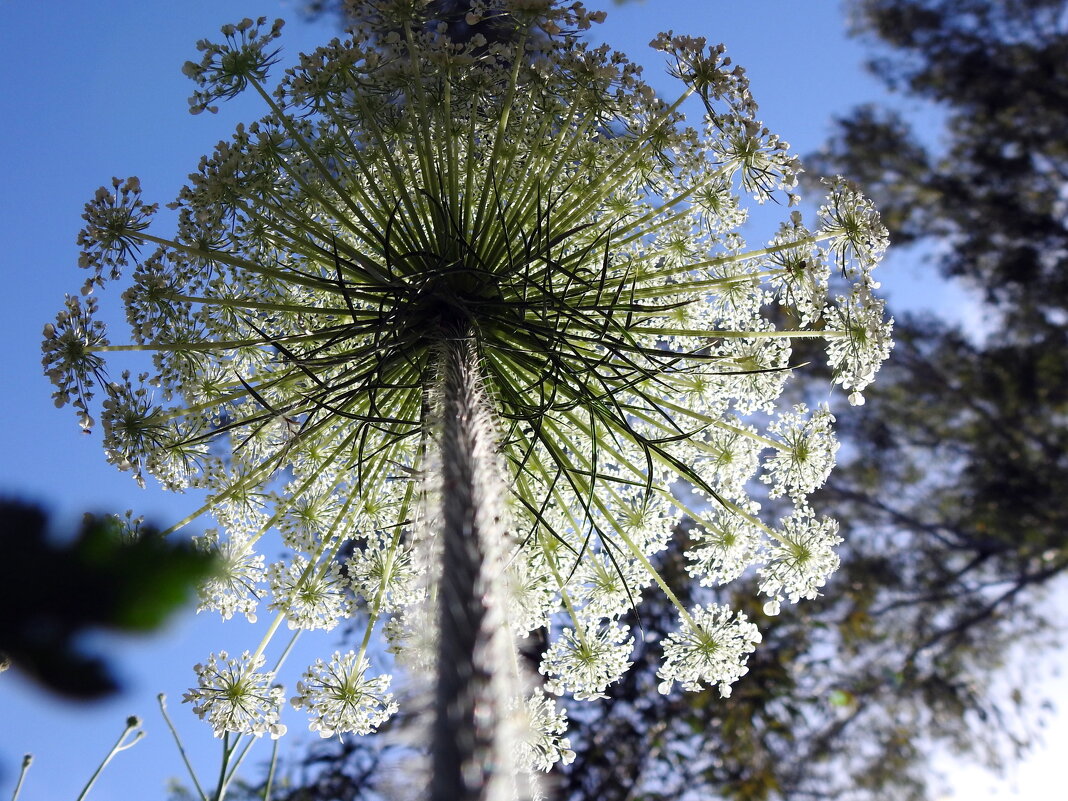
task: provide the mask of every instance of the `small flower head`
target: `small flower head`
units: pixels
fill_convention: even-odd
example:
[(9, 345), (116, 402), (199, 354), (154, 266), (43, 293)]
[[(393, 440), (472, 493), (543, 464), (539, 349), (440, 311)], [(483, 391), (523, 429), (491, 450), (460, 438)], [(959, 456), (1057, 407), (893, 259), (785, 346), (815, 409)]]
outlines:
[(124, 179), (112, 178), (112, 189), (100, 187), (91, 201), (86, 204), (83, 216), (87, 226), (78, 234), (77, 243), (80, 249), (79, 266), (94, 271), (83, 287), (82, 294), (89, 294), (95, 286), (101, 286), (106, 278), (115, 279), (120, 277), (122, 267), (126, 266), (131, 255), (136, 254), (142, 241), (138, 234), (148, 228), (152, 217), (158, 209), (158, 204), (145, 204), (141, 198), (141, 186), (138, 177)]
[(520, 745), (517, 762), (531, 771), (549, 772), (557, 763), (568, 764), (574, 761), (576, 756), (567, 737), (561, 736), (567, 732), (567, 716), (565, 711), (557, 707), (555, 700), (541, 691), (537, 691), (526, 701), (525, 708), (527, 737)]
[(772, 281), (778, 301), (796, 316), (801, 326), (809, 326), (820, 320), (827, 298), (830, 268), (824, 255), (813, 246), (810, 231), (802, 224), (800, 211), (793, 211), (789, 222), (783, 224), (778, 234), (770, 245), (775, 249), (770, 258), (772, 265), (781, 271)]
[(578, 701), (606, 697), (604, 690), (617, 680), (631, 664), (628, 658), (633, 648), (633, 640), (625, 627), (614, 621), (605, 623), (584, 625), (580, 630), (565, 628), (543, 657), (539, 672), (549, 677), (545, 688), (556, 694), (571, 693)]
[(324, 738), (348, 732), (364, 735), (373, 732), (398, 710), (392, 694), (388, 692), (391, 676), (366, 677), (370, 662), (350, 651), (343, 658), (339, 652), (334, 653), (329, 663), (319, 659), (305, 672), (303, 678), (297, 685), (298, 694), (290, 700), (294, 707), (306, 709), (311, 717), (309, 728)]
[(57, 388), (52, 397), (58, 408), (71, 402), (77, 413), (82, 430), (89, 433), (94, 422), (89, 413), (89, 403), (94, 395), (92, 389), (98, 382), (105, 383), (104, 360), (96, 350), (108, 344), (104, 323), (93, 318), (98, 308), (96, 298), (87, 298), (83, 304), (77, 297), (67, 296), (64, 310), (57, 315), (56, 322), (44, 325), (42, 348), (44, 372)]
[(722, 697), (730, 696), (732, 683), (749, 671), (744, 662), (762, 639), (756, 626), (750, 622), (744, 613), (735, 613), (727, 606), (711, 604), (692, 608), (687, 619), (683, 619), (679, 630), (669, 635), (664, 642), (664, 662), (657, 674), (662, 680), (658, 690), (665, 694), (670, 692), (675, 681), (680, 682), (686, 690), (697, 691), (704, 685), (718, 685)]
[(725, 234), (740, 228), (746, 221), (749, 212), (740, 205), (740, 199), (734, 194), (729, 180), (723, 178), (703, 186), (695, 193), (694, 202), (701, 219), (713, 234)]
[[(756, 411), (773, 412), (775, 400), (779, 397), (790, 375), (789, 359), (791, 351), (788, 339), (758, 337), (727, 338), (715, 351), (721, 360), (714, 366), (718, 373), (716, 378), (724, 393), (734, 398), (733, 405), (739, 414), (750, 414)], [(772, 330), (771, 322), (761, 322), (758, 330), (767, 331)]]
[(841, 332), (843, 336), (827, 339), (828, 359), (834, 373), (834, 381), (847, 390), (852, 390), (849, 401), (855, 406), (863, 402), (861, 393), (873, 380), (882, 363), (888, 358), (892, 345), (893, 319), (885, 316), (885, 302), (859, 287), (848, 298), (839, 296), (837, 305), (828, 307), (824, 315), (828, 330)]
[(766, 565), (760, 569), (760, 591), (772, 599), (771, 605), (766, 607), (768, 614), (773, 614), (784, 595), (793, 604), (802, 598), (813, 599), (829, 577), (837, 568), (840, 560), (834, 548), (842, 541), (838, 533), (838, 522), (825, 517), (817, 519), (811, 509), (802, 507), (780, 522), (779, 541), (768, 553)]
[(120, 469), (133, 471), (135, 479), (142, 488), (145, 484), (142, 471), (151, 454), (162, 446), (170, 433), (160, 407), (153, 402), (149, 389), (144, 384), (149, 375), (141, 374), (138, 378), (139, 386), (133, 387), (128, 370), (122, 373), (122, 382), (113, 382), (108, 385), (108, 397), (103, 404), (104, 447), (109, 461)]
[(803, 502), (809, 493), (824, 484), (834, 465), (838, 444), (832, 429), (834, 417), (824, 406), (809, 414), (806, 404), (799, 404), (790, 412), (782, 414), (767, 429), (783, 443), (764, 462), (764, 473), (760, 479), (771, 485), (770, 497), (775, 498), (786, 494), (797, 502)]
[(759, 465), (759, 454), (763, 445), (757, 437), (757, 429), (732, 417), (726, 417), (722, 426), (711, 427), (695, 437), (699, 453), (699, 464), (709, 483), (721, 497), (740, 500), (747, 497), (747, 485), (756, 472)]
[(703, 586), (717, 586), (734, 580), (759, 560), (762, 538), (761, 528), (755, 523), (756, 502), (751, 502), (743, 509), (713, 508), (710, 513), (691, 534), (691, 548), (687, 551), (688, 571), (691, 576), (698, 578)]
[(847, 277), (868, 272), (882, 257), (889, 243), (888, 234), (873, 203), (857, 191), (855, 187), (841, 177), (825, 180), (831, 190), (826, 203), (820, 209), (820, 231), (831, 236), (831, 251)]
[(286, 727), (279, 722), (280, 709), (284, 701), (284, 693), (281, 687), (272, 685), (273, 674), (257, 672), (264, 662), (264, 656), (253, 659), (247, 650), (240, 658), (229, 658), (226, 651), (210, 655), (208, 662), (194, 666), (199, 684), (183, 695), (183, 702), (193, 704), (193, 712), (211, 724), (216, 737), (222, 737), (226, 732), (249, 734), (259, 737), (268, 733), (274, 740), (286, 733)]
[(716, 152), (724, 173), (728, 176), (739, 176), (744, 190), (761, 202), (772, 197), (777, 190), (788, 189), (796, 185), (800, 167), (797, 158), (788, 152), (789, 146), (757, 121), (730, 116), (716, 116), (710, 118), (710, 123), (721, 135), (716, 138)]
[(275, 598), (270, 608), (286, 612), (289, 629), (318, 629), (331, 630), (347, 613), (350, 600), (347, 594), (347, 583), (343, 578), (340, 565), (336, 563), (321, 565), (309, 563), (307, 559), (298, 555), (289, 560), (272, 564), (268, 571), (267, 578)]
[(258, 601), (267, 593), (262, 585), (265, 578), (264, 555), (256, 553), (247, 535), (235, 530), (225, 542), (220, 542), (218, 530), (210, 529), (194, 540), (197, 547), (216, 556), (220, 567), (218, 573), (198, 588), (200, 602), (197, 611), (213, 610), (219, 612), (224, 620), (232, 618), (235, 613), (243, 614), (249, 622), (256, 622)]
[(204, 53), (200, 62), (187, 61), (182, 71), (200, 87), (189, 100), (191, 114), (206, 110), (216, 113), (218, 107), (211, 105), (215, 100), (232, 98), (244, 90), (252, 79), (258, 82), (265, 81), (269, 68), (277, 61), (278, 49), (268, 50), (267, 46), (280, 35), (284, 22), (277, 18), (269, 30), (261, 35), (260, 30), (266, 23), (266, 17), (261, 17), (255, 21), (247, 17), (238, 23), (225, 25), (220, 29), (226, 42), (218, 44), (203, 40), (197, 42), (197, 48)]
[(364, 545), (346, 565), (354, 590), (363, 597), (367, 605), (386, 611), (390, 611), (411, 602), (419, 593), (418, 585), (419, 573), (413, 562), (412, 547), (375, 533), (368, 538)]

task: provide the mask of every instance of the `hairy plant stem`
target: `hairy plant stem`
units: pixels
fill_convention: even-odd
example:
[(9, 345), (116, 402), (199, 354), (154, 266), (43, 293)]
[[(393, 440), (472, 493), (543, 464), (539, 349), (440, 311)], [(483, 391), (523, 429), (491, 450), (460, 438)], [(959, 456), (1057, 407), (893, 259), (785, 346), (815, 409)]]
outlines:
[(492, 408), (481, 379), (476, 344), (468, 331), (442, 340), (439, 379), (441, 494), (441, 575), (438, 591), (438, 624), (437, 681), (431, 753), (430, 801), (497, 801), (515, 796), (514, 741), (508, 707), (518, 688), (513, 638), (506, 624), (504, 569), (507, 552), (503, 502), (504, 486), (498, 461)]

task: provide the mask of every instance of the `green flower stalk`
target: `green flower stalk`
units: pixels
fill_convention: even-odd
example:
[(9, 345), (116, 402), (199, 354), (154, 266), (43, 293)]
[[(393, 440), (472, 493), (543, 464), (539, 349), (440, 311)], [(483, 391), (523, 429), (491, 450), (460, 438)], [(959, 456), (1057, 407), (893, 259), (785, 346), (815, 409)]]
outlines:
[[(652, 565), (682, 515), (697, 521), (688, 557), (693, 576), (711, 588), (754, 568), (769, 609), (815, 595), (837, 563), (838, 524), (815, 515), (806, 497), (828, 477), (836, 447), (828, 409), (778, 408), (796, 337), (824, 339), (835, 380), (856, 404), (890, 348), (890, 328), (871, 273), (887, 242), (873, 207), (844, 181), (835, 179), (813, 229), (794, 211), (765, 245), (748, 249), (738, 230), (746, 217), (739, 194), (791, 202), (799, 166), (784, 143), (760, 124), (744, 73), (702, 40), (663, 34), (653, 40), (681, 85), (677, 99), (661, 100), (624, 56), (577, 38), (602, 15), (547, 0), (473, 2), (466, 23), (492, 31), (455, 41), (422, 0), (368, 2), (350, 36), (302, 57), (272, 92), (265, 85), (281, 26), (248, 20), (223, 28), (224, 43), (200, 42), (203, 58), (184, 67), (197, 84), (194, 112), (246, 89), (260, 95), (269, 112), (205, 156), (176, 201), (177, 233), (158, 235), (137, 179), (116, 180), (86, 205), (82, 265), (91, 271), (86, 293), (131, 273), (124, 298), (133, 340), (110, 344), (90, 301), (73, 299), (45, 333), (45, 368), (88, 430), (93, 391), (107, 395), (100, 415), (108, 460), (139, 477), (148, 472), (170, 489), (206, 489), (209, 501), (179, 525), (209, 513), (219, 524), (199, 541), (225, 559), (228, 569), (202, 589), (203, 608), (254, 618), (263, 598), (273, 616), (259, 650), (225, 662), (232, 686), (268, 686), (274, 678), (263, 657), (278, 629), (329, 629), (345, 618), (366, 621), (354, 651), (308, 669), (295, 702), (321, 734), (372, 730), (394, 705), (365, 656), (379, 628), (410, 664), (438, 663), (437, 779), (449, 764), (468, 786), (452, 797), (498, 797), (491, 768), (510, 749), (541, 769), (570, 753), (551, 698), (505, 699), (523, 688), (513, 638), (545, 628), (551, 641), (541, 668), (550, 692), (595, 699), (628, 668), (633, 637), (620, 618), (654, 584), (679, 607), (679, 633), (666, 642), (661, 689), (715, 685), (726, 695), (761, 636), (746, 616), (711, 602), (687, 610)], [(187, 699), (222, 733), (278, 733), (278, 697), (262, 692), (243, 705), (205, 673)], [(155, 374), (109, 383), (104, 357), (125, 349), (153, 354)], [(760, 494), (789, 497), (795, 511), (775, 526), (760, 517)], [(267, 566), (257, 546), (269, 531), (278, 531), (292, 558)], [(524, 716), (536, 726), (520, 746), (497, 735)], [(464, 730), (459, 752), (446, 757), (443, 735), (452, 725)], [(216, 709), (223, 696), (249, 714)]]

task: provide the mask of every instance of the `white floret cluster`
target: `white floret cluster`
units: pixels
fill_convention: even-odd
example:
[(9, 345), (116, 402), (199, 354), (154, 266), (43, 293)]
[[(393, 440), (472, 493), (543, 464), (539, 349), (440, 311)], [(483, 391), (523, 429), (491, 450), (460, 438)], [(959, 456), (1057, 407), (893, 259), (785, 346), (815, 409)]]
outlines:
[(567, 730), (567, 713), (558, 707), (554, 699), (543, 692), (537, 691), (529, 698), (524, 707), (527, 736), (519, 745), (518, 762), (533, 771), (549, 772), (557, 763), (568, 764), (574, 761), (576, 755), (568, 738), (563, 736)]
[[(676, 102), (662, 100), (624, 55), (583, 43), (576, 34), (601, 18), (576, 4), (497, 0), (492, 23), (464, 42), (419, 18), (421, 3), (380, 0), (348, 36), (302, 57), (273, 92), (265, 85), (282, 25), (250, 20), (223, 28), (223, 43), (200, 42), (202, 58), (184, 70), (198, 84), (192, 107), (199, 112), (245, 89), (260, 95), (268, 111), (204, 157), (175, 202), (177, 232), (160, 236), (137, 179), (115, 179), (87, 204), (80, 243), (89, 293), (129, 274), (124, 297), (131, 343), (113, 346), (96, 316), (97, 300), (72, 298), (44, 332), (44, 363), (59, 405), (71, 404), (86, 430), (99, 392), (108, 459), (140, 480), (152, 475), (170, 490), (203, 490), (211, 523), (199, 546), (219, 555), (223, 570), (201, 588), (201, 608), (255, 622), (262, 603), (274, 618), (256, 656), (211, 656), (186, 699), (217, 731), (278, 735), (282, 693), (264, 662), (274, 631), (363, 626), (360, 649), (309, 666), (292, 700), (320, 735), (373, 731), (396, 709), (385, 675), (369, 678), (368, 643), (382, 630), (402, 655), (434, 640), (427, 604), (434, 553), (434, 465), (428, 413), (443, 340), (461, 323), (472, 337), (491, 410), (510, 530), (505, 626), (518, 635), (541, 629), (550, 640), (540, 668), (550, 693), (599, 698), (630, 667), (634, 636), (623, 618), (647, 590), (661, 592), (678, 607), (679, 629), (663, 641), (662, 688), (716, 686), (726, 695), (760, 638), (753, 622), (721, 605), (684, 606), (654, 567), (684, 520), (692, 521), (685, 561), (693, 580), (712, 589), (752, 571), (769, 611), (817, 594), (837, 565), (838, 525), (817, 515), (808, 498), (828, 479), (837, 449), (829, 407), (781, 409), (783, 389), (798, 367), (792, 344), (801, 337), (823, 341), (836, 381), (856, 404), (891, 348), (891, 329), (871, 274), (887, 243), (873, 206), (844, 180), (834, 180), (811, 228), (796, 209), (774, 234), (751, 247), (742, 236), (747, 197), (793, 205), (799, 165), (785, 143), (760, 122), (744, 72), (702, 39), (662, 33), (652, 41), (681, 85)], [(551, 701), (537, 696), (527, 713), (539, 726), (529, 761), (539, 770), (571, 753)], [(117, 350), (142, 350), (154, 359), (151, 375), (108, 380), (104, 355)], [(766, 495), (794, 506), (776, 525), (762, 506)], [(265, 567), (264, 550), (276, 533), (286, 555)]]
[(663, 646), (665, 659), (657, 675), (663, 680), (657, 689), (664, 694), (669, 693), (674, 682), (679, 682), (685, 690), (698, 691), (705, 685), (717, 686), (723, 698), (731, 695), (731, 685), (748, 671), (745, 663), (748, 656), (762, 639), (760, 632), (744, 613), (736, 613), (727, 606), (711, 604), (693, 608), (687, 619), (682, 620), (679, 630), (669, 635)]
[(627, 628), (615, 622), (596, 627), (589, 625), (577, 630), (565, 628), (554, 641), (542, 659), (540, 671), (547, 676), (546, 689), (557, 694), (569, 693), (581, 701), (607, 697), (604, 692), (631, 664), (627, 659), (633, 648), (633, 640)]
[(297, 695), (290, 700), (294, 707), (307, 709), (311, 716), (310, 729), (324, 739), (346, 731), (364, 735), (374, 731), (399, 708), (388, 690), (391, 682), (391, 675), (366, 676), (371, 664), (351, 651), (343, 656), (336, 651), (328, 662), (319, 659), (309, 668), (297, 685)]
[(207, 662), (193, 666), (199, 683), (183, 696), (183, 701), (192, 704), (193, 712), (210, 723), (217, 738), (227, 733), (251, 734), (258, 737), (268, 733), (274, 740), (285, 734), (287, 727), (279, 722), (280, 712), (285, 699), (283, 688), (273, 683), (273, 674), (259, 671), (266, 659), (261, 655), (254, 657), (246, 651), (238, 658), (231, 658), (225, 650), (211, 654)]

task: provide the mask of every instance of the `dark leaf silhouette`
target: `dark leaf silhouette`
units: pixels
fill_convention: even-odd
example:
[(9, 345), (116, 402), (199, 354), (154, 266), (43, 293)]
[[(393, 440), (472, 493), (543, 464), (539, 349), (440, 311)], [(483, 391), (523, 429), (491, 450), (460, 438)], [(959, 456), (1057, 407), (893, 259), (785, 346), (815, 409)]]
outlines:
[(0, 502), (0, 545), (5, 557), (0, 563), (0, 603), (6, 612), (0, 620), (0, 651), (18, 668), (58, 694), (80, 699), (100, 698), (120, 688), (106, 659), (88, 650), (82, 641), (86, 634), (98, 629), (128, 632), (150, 632), (188, 601), (193, 588), (214, 570), (214, 559), (187, 544), (169, 542), (150, 528), (132, 529), (130, 521), (111, 516), (87, 516), (75, 536), (67, 541), (57, 541), (49, 536), (47, 515), (39, 506), (16, 500), (4, 500)]

